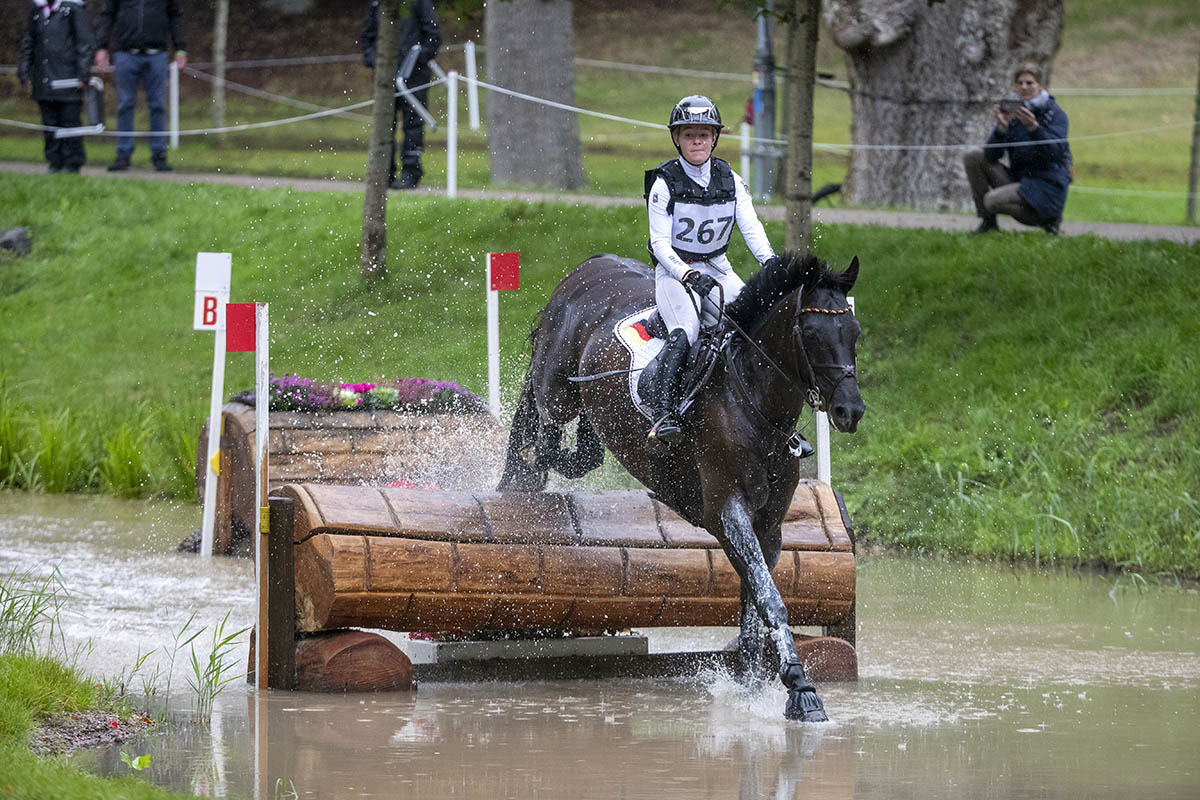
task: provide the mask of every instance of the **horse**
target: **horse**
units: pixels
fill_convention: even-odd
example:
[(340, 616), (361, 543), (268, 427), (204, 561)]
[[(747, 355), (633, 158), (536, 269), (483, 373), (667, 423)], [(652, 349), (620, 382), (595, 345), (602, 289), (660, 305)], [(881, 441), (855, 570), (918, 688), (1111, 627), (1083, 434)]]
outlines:
[[(781, 553), (781, 524), (799, 480), (795, 427), (806, 403), (828, 412), (833, 429), (852, 434), (866, 409), (858, 389), (855, 349), (860, 327), (846, 298), (858, 275), (858, 257), (840, 274), (815, 256), (786, 253), (767, 262), (723, 310), (728, 329), (706, 383), (692, 393), (684, 418), (685, 438), (665, 451), (647, 448), (648, 420), (634, 408), (629, 389), (630, 356), (613, 333), (618, 323), (654, 305), (654, 270), (640, 261), (609, 254), (591, 256), (563, 278), (536, 319), (530, 338), (532, 355), (511, 429), (499, 491), (541, 491), (551, 469), (573, 479), (602, 464), (605, 446), (627, 470), (681, 517), (713, 534), (741, 579), (738, 651), (746, 671), (769, 675), (775, 665), (788, 693), (784, 716), (804, 721), (826, 721), (825, 709), (797, 656), (784, 602), (770, 575)], [(562, 447), (563, 427), (578, 419), (575, 450)]]

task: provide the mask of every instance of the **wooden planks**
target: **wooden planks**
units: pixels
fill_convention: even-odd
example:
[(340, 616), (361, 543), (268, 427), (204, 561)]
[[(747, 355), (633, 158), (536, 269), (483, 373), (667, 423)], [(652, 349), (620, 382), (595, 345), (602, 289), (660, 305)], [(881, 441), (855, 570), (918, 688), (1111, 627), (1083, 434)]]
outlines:
[[(284, 486), (275, 493), (292, 499), (296, 509), (295, 548), (297, 630), (305, 633), (347, 627), (422, 630), (620, 629), (635, 626), (733, 625), (737, 622), (740, 580), (711, 535), (686, 523), (642, 492), (559, 493), (466, 493), (309, 484)], [(837, 625), (852, 616), (855, 591), (855, 560), (837, 496), (823, 484), (802, 482), (783, 525), (784, 549), (773, 575), (794, 625)]]

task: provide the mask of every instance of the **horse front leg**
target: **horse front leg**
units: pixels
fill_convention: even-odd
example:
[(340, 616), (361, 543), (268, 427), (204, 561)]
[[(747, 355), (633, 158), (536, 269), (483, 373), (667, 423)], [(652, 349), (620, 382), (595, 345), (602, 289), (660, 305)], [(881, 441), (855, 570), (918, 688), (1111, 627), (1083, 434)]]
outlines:
[[(787, 614), (782, 597), (773, 581), (750, 517), (743, 500), (735, 495), (727, 500), (720, 513), (724, 550), (742, 580), (744, 598), (747, 586), (760, 619), (764, 623), (779, 660), (779, 675), (789, 694), (784, 714), (786, 718), (812, 722), (828, 721), (822, 703), (807, 677), (795, 649), (794, 639), (787, 623)], [(742, 636), (746, 636), (746, 614), (743, 606)]]

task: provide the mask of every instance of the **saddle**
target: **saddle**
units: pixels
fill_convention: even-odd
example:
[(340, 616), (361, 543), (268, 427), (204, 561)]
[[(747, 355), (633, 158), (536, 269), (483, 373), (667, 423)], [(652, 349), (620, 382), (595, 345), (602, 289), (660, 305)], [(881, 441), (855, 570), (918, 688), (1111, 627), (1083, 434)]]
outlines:
[[(631, 353), (630, 389), (632, 402), (647, 419), (653, 421), (654, 410), (652, 398), (656, 397), (661, 354), (669, 331), (658, 310), (653, 307), (618, 322), (616, 336)], [(727, 345), (730, 337), (724, 330), (702, 327), (696, 344), (690, 348), (682, 380), (682, 399), (677, 410), (681, 415), (687, 411), (696, 396), (711, 378), (722, 349)]]

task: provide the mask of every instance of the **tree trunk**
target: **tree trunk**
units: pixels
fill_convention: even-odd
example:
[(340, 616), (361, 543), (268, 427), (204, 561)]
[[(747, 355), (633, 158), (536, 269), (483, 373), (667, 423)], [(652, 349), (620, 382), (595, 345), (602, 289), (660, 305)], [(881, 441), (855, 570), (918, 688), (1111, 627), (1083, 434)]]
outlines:
[[(224, 128), (226, 120), (225, 80), (226, 75), (227, 43), (229, 0), (217, 0), (215, 12), (212, 50), (214, 69), (214, 79), (212, 87), (212, 120), (214, 128)], [(216, 136), (218, 143), (223, 138), (219, 132)]]
[(786, 17), (787, 25), (787, 79), (785, 85), (785, 103), (784, 136), (788, 143), (783, 184), (786, 212), (786, 249), (809, 252), (812, 236), (812, 151), (814, 114), (813, 110), (819, 18), (821, 11), (821, 0), (789, 0)]
[(384, 278), (387, 272), (386, 249), (386, 217), (388, 182), (393, 136), (395, 78), (398, 67), (398, 53), (402, 14), (406, 12), (405, 0), (382, 0), (379, 9), (379, 31), (377, 43), (377, 55), (373, 82), (372, 130), (368, 150), (368, 160), (366, 177), (361, 254), (361, 271), (364, 279)]
[[(1042, 66), (1048, 87), (1052, 62), (1061, 42), (1064, 12), (1062, 0), (949, 0), (931, 3), (926, 0), (826, 0), (825, 20), (833, 41), (846, 52), (852, 94), (851, 161), (841, 192), (848, 203), (878, 206), (900, 206), (923, 210), (968, 210), (970, 196), (961, 165), (962, 150), (938, 145), (983, 144), (995, 123), (991, 104), (1012, 90), (1012, 70), (1022, 61), (1033, 60)], [(868, 149), (863, 145), (933, 145), (930, 149)]]
[[(510, 90), (574, 106), (573, 32), (572, 27), (573, 6), (571, 0), (508, 0), (486, 3), (484, 24), (487, 81)], [(487, 98), (486, 111), (491, 174), (493, 183), (516, 183), (576, 190), (585, 183), (577, 114), (492, 91)]]

